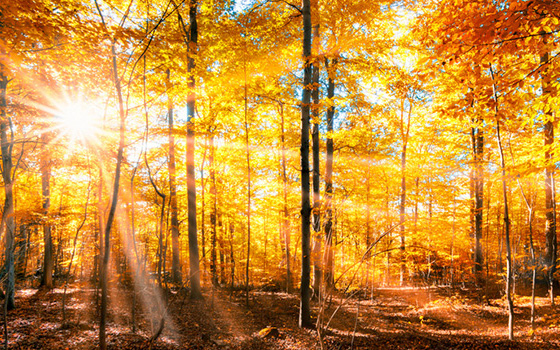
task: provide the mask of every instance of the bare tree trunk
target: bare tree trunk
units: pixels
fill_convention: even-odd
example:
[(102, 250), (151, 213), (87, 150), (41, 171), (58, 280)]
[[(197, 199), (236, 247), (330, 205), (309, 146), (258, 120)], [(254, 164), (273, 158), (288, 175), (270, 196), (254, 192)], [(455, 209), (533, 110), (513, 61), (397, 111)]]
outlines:
[(312, 175), (313, 179), (313, 215), (312, 219), (314, 235), (313, 236), (313, 287), (314, 291), (313, 298), (319, 301), (322, 295), (321, 287), (322, 269), (321, 243), (320, 230), (321, 232), (320, 213), (321, 206), (320, 195), (320, 143), (319, 126), (320, 122), (319, 107), (319, 87), (320, 65), (318, 58), (320, 44), (319, 27), (319, 14), (317, 0), (313, 0), (311, 4), (312, 8), (312, 15), (313, 37), (312, 36), (313, 56), (312, 83), (313, 87), (311, 92), (312, 104), (311, 112), (312, 116), (312, 149), (313, 171)]
[(246, 272), (246, 284), (245, 282), (246, 291), (245, 295), (246, 299), (246, 305), (249, 306), (249, 301), (250, 263), (251, 241), (251, 177), (250, 148), (249, 137), (248, 104), (247, 87), (246, 64), (245, 62), (244, 69), (245, 78), (244, 97), (244, 113), (245, 121), (244, 119), (245, 130), (246, 146), (247, 184), (247, 249)]
[(5, 310), (12, 310), (15, 306), (15, 281), (14, 258), (15, 224), (14, 215), (14, 203), (12, 173), (13, 167), (12, 158), (13, 136), (8, 137), (8, 132), (12, 132), (11, 119), (7, 115), (7, 102), (6, 98), (8, 79), (6, 75), (4, 65), (0, 63), (0, 148), (2, 156), (2, 176), (4, 184), (4, 188), (5, 198), (2, 218), (6, 236), (5, 241), (5, 270), (6, 274), (5, 287)]
[[(174, 135), (174, 110), (173, 101), (170, 93), (168, 93), (168, 129), (169, 151), (168, 169), (169, 173), (170, 208), (171, 218), (172, 251), (172, 279), (175, 284), (181, 285), (182, 281), (180, 261), (179, 229), (178, 210), (176, 180), (175, 142)], [(171, 88), (170, 79), (170, 70), (166, 69), (168, 90)]]
[(326, 116), (327, 122), (326, 158), (325, 177), (325, 221), (324, 225), (325, 235), (325, 277), (324, 275), (326, 291), (334, 289), (334, 261), (332, 245), (333, 222), (333, 206), (332, 202), (333, 194), (333, 182), (332, 178), (333, 170), (334, 151), (333, 132), (335, 108), (333, 99), (334, 99), (335, 82), (334, 77), (336, 72), (337, 60), (333, 59), (330, 68), (328, 58), (325, 62), (328, 76), (327, 97), (329, 102)]
[(482, 236), (483, 209), (484, 173), (483, 164), (484, 138), (482, 129), (483, 123), (483, 119), (477, 119), (472, 122), (476, 124), (471, 128), (472, 148), (473, 146), (474, 170), (473, 172), (474, 176), (473, 187), (475, 200), (474, 201), (474, 250), (473, 255), (475, 280), (477, 284), (480, 284), (482, 280), (483, 262), (483, 256), (481, 240)]
[[(508, 306), (508, 336), (511, 341), (514, 337), (513, 332), (514, 315), (512, 293), (511, 289), (512, 287), (512, 256), (510, 240), (510, 225), (508, 201), (507, 190), (506, 176), (505, 161), (500, 132), (500, 123), (498, 97), (495, 82), (493, 82), (493, 95), (494, 95), (497, 138), (500, 156), (502, 179), (502, 184), (503, 196), (505, 233), (507, 266), (506, 277), (506, 298)], [(492, 80), (494, 80), (494, 74), (490, 66), (490, 71), (492, 76)]]
[(537, 263), (535, 251), (534, 247), (533, 232), (534, 205), (534, 198), (529, 199), (525, 193), (521, 184), (520, 180), (518, 179), (519, 188), (520, 188), (522, 197), (524, 201), (528, 211), (528, 215), (527, 219), (529, 238), (529, 244), (531, 260), (532, 270), (531, 298), (531, 315), (530, 319), (531, 325), (531, 330), (534, 332), (536, 328), (535, 323), (535, 314), (536, 310), (535, 305), (535, 289), (537, 270)]
[(210, 135), (209, 144), (209, 167), (210, 189), (210, 194), (212, 197), (212, 205), (210, 213), (211, 233), (211, 253), (210, 270), (212, 282), (213, 287), (218, 285), (217, 264), (217, 251), (216, 253), (217, 245), (217, 204), (216, 181), (215, 173), (214, 154), (215, 153), (214, 146), (214, 135)]
[(402, 139), (401, 160), (401, 189), (399, 209), (400, 217), (400, 284), (402, 287), (405, 283), (406, 269), (406, 262), (405, 255), (406, 251), (405, 240), (405, 219), (406, 197), (406, 155), (411, 119), (411, 115), (412, 103), (411, 103), (408, 115), (408, 120), (405, 128), (404, 113), (404, 107), (405, 98), (403, 96), (401, 102), (400, 130)]
[[(119, 188), (121, 171), (122, 164), (124, 156), (125, 136), (125, 121), (126, 117), (122, 93), (121, 82), (118, 74), (117, 61), (117, 57), (115, 45), (115, 40), (111, 45), (112, 67), (112, 72), (116, 93), (118, 99), (119, 115), (119, 144), (117, 154), (117, 158), (111, 204), (105, 228), (103, 262), (100, 275), (101, 285), (101, 306), (99, 332), (99, 342), (101, 350), (106, 350), (107, 346), (106, 341), (106, 329), (108, 289), (108, 272), (110, 252), (110, 235), (118, 201)], [(104, 18), (96, 0), (95, 3), (97, 10), (104, 26), (105, 26)]]
[(106, 350), (106, 325), (107, 309), (108, 287), (108, 274), (110, 251), (110, 235), (118, 201), (118, 197), (123, 154), (125, 143), (125, 113), (120, 80), (118, 75), (115, 46), (116, 45), (112, 44), (113, 76), (117, 93), (119, 105), (119, 115), (120, 119), (119, 128), (119, 144), (117, 158), (111, 205), (105, 227), (103, 262), (101, 272), (101, 288), (102, 292), (101, 303), (101, 312), (99, 333), (100, 349)]
[(232, 294), (235, 286), (235, 259), (234, 254), (233, 239), (233, 235), (235, 230), (234, 225), (235, 224), (231, 223), (229, 225), (229, 230), (230, 236), (229, 234), (230, 253), (230, 257), (231, 267), (230, 271), (231, 285), (231, 292)]
[(299, 322), (299, 327), (312, 327), (310, 313), (310, 292), (309, 288), (310, 284), (310, 219), (311, 213), (309, 177), (309, 146), (310, 102), (311, 93), (310, 89), (312, 68), (311, 57), (311, 41), (312, 37), (310, 0), (303, 0), (303, 30), (304, 34), (303, 43), (304, 75), (301, 112), (302, 118), (301, 147), (301, 251), (302, 258), (301, 277), (301, 288)]
[[(556, 270), (557, 248), (556, 221), (554, 170), (555, 165), (553, 159), (554, 130), (553, 113), (550, 108), (545, 114), (544, 133), (544, 153), (546, 165), (545, 172), (545, 199), (546, 221), (545, 237), (546, 241), (546, 264), (548, 269), (549, 291), (551, 304), (554, 305), (554, 274)], [(543, 96), (549, 97), (551, 94), (551, 88), (549, 70), (549, 53), (547, 52), (541, 56), (541, 63), (545, 68), (541, 77), (542, 91)], [(548, 107), (549, 102), (545, 103)]]
[(186, 154), (187, 172), (188, 214), (189, 261), (190, 265), (191, 298), (196, 299), (202, 299), (200, 280), (199, 255), (198, 249), (197, 232), (196, 199), (196, 184), (194, 162), (195, 132), (193, 121), (195, 114), (195, 104), (196, 102), (194, 68), (195, 70), (195, 57), (197, 49), (198, 36), (197, 17), (197, 0), (190, 0), (190, 9), (189, 13), (190, 21), (190, 28), (188, 48), (188, 75), (187, 116), (187, 150)]
[(208, 147), (209, 149), (208, 133), (206, 133), (204, 140), (204, 147), (203, 158), (200, 165), (201, 197), (201, 221), (200, 225), (201, 235), (201, 242), (202, 246), (201, 250), (202, 254), (203, 274), (203, 284), (204, 282), (204, 277), (207, 273), (206, 248), (206, 220), (205, 216), (206, 212), (206, 199), (205, 194), (206, 180), (204, 176), (204, 168), (206, 161), (206, 156)]
[[(104, 177), (103, 168), (100, 162), (99, 164), (98, 173), (97, 203), (97, 217), (98, 225), (96, 233), (98, 249), (98, 254), (96, 257), (96, 261), (98, 265), (97, 280), (97, 285), (100, 289), (101, 277), (101, 269), (104, 250), (103, 237), (104, 230), (105, 224), (105, 218), (103, 206), (103, 188), (104, 182), (103, 175)], [(96, 299), (96, 305), (98, 302)], [(95, 294), (98, 295), (98, 293)]]
[(41, 162), (42, 206), (43, 214), (44, 256), (43, 274), (41, 284), (48, 289), (53, 289), (53, 276), (52, 278), (54, 264), (53, 257), (53, 245), (51, 233), (51, 226), (49, 217), (50, 201), (50, 186), (51, 166), (47, 148), (49, 141), (46, 131), (41, 136), (42, 143)]
[(287, 293), (291, 293), (291, 282), (290, 255), (290, 229), (289, 222), (288, 199), (287, 176), (286, 167), (287, 169), (285, 138), (285, 125), (283, 104), (280, 102), (281, 128), (281, 136), (282, 158), (282, 173), (283, 195), (283, 210), (282, 231), (284, 239), (284, 247), (286, 259), (286, 289)]

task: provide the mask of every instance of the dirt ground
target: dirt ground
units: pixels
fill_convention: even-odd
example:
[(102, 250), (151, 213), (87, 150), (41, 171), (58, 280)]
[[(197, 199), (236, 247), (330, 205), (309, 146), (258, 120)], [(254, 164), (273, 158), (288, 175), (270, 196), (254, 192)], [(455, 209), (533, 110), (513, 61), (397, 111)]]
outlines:
[[(548, 299), (537, 298), (536, 330), (532, 333), (530, 323), (530, 301), (528, 297), (518, 297), (515, 301), (515, 341), (507, 340), (507, 312), (504, 299), (483, 300), (469, 291), (434, 288), (379, 288), (365, 298), (361, 291), (334, 297), (322, 303), (313, 303), (313, 318), (320, 314), (321, 331), (301, 329), (297, 326), (299, 300), (297, 294), (276, 293), (253, 291), (247, 308), (244, 295), (208, 289), (204, 291), (205, 299), (192, 302), (185, 293), (172, 292), (167, 295), (167, 312), (150, 303), (157, 298), (148, 294), (137, 298), (134, 308), (137, 329), (133, 332), (132, 312), (133, 294), (130, 290), (114, 289), (110, 296), (110, 313), (108, 321), (108, 349), (345, 349), (560, 349), (560, 307), (550, 307)], [(98, 301), (95, 290), (70, 288), (67, 295), (66, 322), (62, 324), (62, 288), (49, 291), (33, 289), (19, 290), (16, 296), (17, 308), (7, 314), (9, 349), (97, 349), (98, 327), (96, 305)], [(154, 342), (150, 340), (162, 324), (160, 316), (165, 313), (163, 332)], [(4, 331), (2, 326), (2, 344)]]

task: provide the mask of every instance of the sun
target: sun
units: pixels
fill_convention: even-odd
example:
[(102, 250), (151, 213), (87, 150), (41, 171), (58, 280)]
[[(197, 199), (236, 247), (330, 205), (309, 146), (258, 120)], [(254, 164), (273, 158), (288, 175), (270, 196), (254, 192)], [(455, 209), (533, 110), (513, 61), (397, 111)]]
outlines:
[(56, 116), (58, 124), (58, 128), (64, 133), (69, 136), (72, 140), (82, 142), (90, 142), (95, 140), (99, 137), (101, 118), (100, 114), (93, 105), (86, 103), (81, 100), (67, 102), (57, 108)]

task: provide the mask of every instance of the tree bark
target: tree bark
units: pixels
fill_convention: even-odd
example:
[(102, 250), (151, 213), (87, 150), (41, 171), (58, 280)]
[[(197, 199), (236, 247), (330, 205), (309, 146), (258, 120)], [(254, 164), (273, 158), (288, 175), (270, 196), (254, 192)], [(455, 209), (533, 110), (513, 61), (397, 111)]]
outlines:
[(101, 269), (101, 288), (102, 292), (101, 303), (101, 309), (99, 333), (100, 349), (106, 350), (106, 326), (107, 310), (108, 288), (108, 274), (110, 251), (110, 235), (118, 201), (118, 197), (121, 171), (125, 142), (125, 115), (124, 104), (122, 94), (121, 83), (118, 74), (115, 44), (113, 43), (111, 47), (112, 55), (112, 61), (113, 77), (118, 98), (119, 112), (119, 143), (117, 155), (117, 159), (111, 204), (105, 228), (103, 263)]
[(44, 256), (43, 273), (41, 285), (49, 289), (53, 289), (53, 269), (54, 265), (53, 256), (53, 245), (51, 233), (51, 227), (49, 215), (50, 203), (50, 188), (51, 166), (47, 148), (49, 141), (48, 134), (44, 131), (41, 137), (42, 144), (41, 161), (42, 207), (43, 220)]
[(186, 153), (187, 175), (188, 211), (188, 228), (189, 250), (190, 274), (191, 298), (196, 299), (202, 299), (200, 283), (199, 252), (198, 252), (197, 229), (196, 202), (196, 185), (194, 161), (195, 133), (194, 127), (195, 107), (196, 101), (194, 68), (195, 70), (195, 57), (197, 49), (198, 34), (197, 19), (197, 0), (191, 0), (189, 8), (190, 26), (188, 49), (189, 54), (188, 59), (188, 81), (187, 85), (188, 89), (187, 100), (187, 149)]
[(247, 178), (247, 249), (246, 272), (246, 286), (245, 284), (246, 291), (245, 295), (246, 299), (246, 305), (249, 306), (249, 292), (250, 270), (251, 237), (251, 172), (249, 131), (248, 110), (247, 81), (246, 62), (244, 67), (245, 71), (244, 102), (244, 117), (246, 149), (246, 156)]
[[(172, 279), (175, 284), (181, 285), (182, 281), (180, 261), (179, 229), (178, 210), (176, 180), (175, 140), (174, 137), (174, 108), (172, 98), (168, 92), (168, 130), (169, 152), (168, 168), (169, 174), (170, 207), (171, 215), (172, 256)], [(167, 81), (168, 89), (171, 88), (170, 79), (170, 70), (167, 68)]]
[(400, 225), (400, 284), (402, 287), (405, 283), (406, 269), (406, 263), (405, 254), (406, 250), (405, 241), (405, 219), (406, 197), (406, 155), (411, 119), (411, 114), (412, 104), (410, 105), (410, 109), (408, 115), (408, 119), (405, 129), (404, 114), (404, 107), (405, 98), (403, 97), (401, 102), (400, 130), (402, 139), (401, 160), (401, 189), (399, 209)]
[(312, 327), (310, 313), (310, 237), (310, 223), (311, 211), (309, 177), (309, 160), (310, 98), (311, 92), (310, 88), (312, 68), (311, 59), (311, 41), (312, 37), (310, 0), (303, 0), (303, 33), (304, 31), (303, 44), (304, 74), (301, 113), (302, 117), (301, 148), (301, 235), (301, 253), (302, 257), (299, 323), (299, 327)]
[(210, 194), (212, 198), (212, 205), (210, 213), (211, 233), (211, 253), (210, 270), (212, 282), (214, 286), (218, 286), (217, 261), (217, 204), (216, 181), (215, 173), (214, 154), (215, 153), (214, 146), (214, 135), (210, 135), (209, 142), (209, 168), (210, 190)]
[(313, 216), (312, 220), (313, 224), (313, 276), (314, 274), (313, 287), (314, 291), (313, 298), (319, 300), (322, 294), (321, 289), (322, 268), (321, 243), (320, 230), (321, 232), (320, 215), (321, 204), (320, 197), (320, 144), (319, 125), (320, 121), (319, 110), (319, 61), (317, 56), (319, 52), (319, 34), (318, 7), (315, 0), (313, 6), (314, 19), (313, 28), (313, 41), (314, 51), (312, 75), (312, 108), (311, 110), (313, 123), (312, 134), (313, 185)]
[(329, 102), (326, 115), (327, 122), (326, 149), (325, 184), (325, 221), (324, 225), (325, 237), (325, 272), (324, 276), (325, 282), (325, 289), (328, 291), (334, 289), (334, 256), (332, 246), (333, 222), (333, 205), (332, 201), (333, 195), (333, 183), (332, 176), (333, 172), (334, 150), (333, 132), (334, 128), (334, 118), (335, 110), (333, 98), (334, 99), (335, 82), (334, 77), (336, 70), (337, 60), (333, 58), (331, 67), (326, 59), (325, 63), (328, 76), (327, 97)]
[[(546, 167), (545, 170), (545, 209), (546, 221), (545, 236), (546, 242), (545, 263), (547, 267), (549, 286), (549, 293), (551, 304), (554, 305), (554, 274), (556, 270), (557, 248), (555, 195), (553, 151), (554, 137), (554, 125), (552, 108), (549, 111), (544, 113), (545, 118), (544, 125), (544, 154)], [(543, 96), (549, 98), (551, 93), (551, 88), (549, 70), (549, 53), (547, 52), (541, 56), (541, 63), (545, 68), (541, 77), (542, 91)], [(549, 106), (548, 100), (544, 105)]]
[(5, 66), (0, 62), (0, 148), (2, 156), (2, 176), (4, 183), (5, 198), (2, 218), (6, 236), (5, 241), (5, 270), (6, 274), (5, 287), (5, 309), (10, 310), (15, 307), (15, 281), (14, 258), (15, 223), (14, 216), (14, 203), (12, 173), (13, 164), (12, 161), (12, 152), (13, 142), (12, 137), (8, 138), (8, 131), (11, 130), (11, 120), (7, 115), (7, 102), (6, 98), (8, 79), (5, 72)]
[(481, 240), (482, 238), (483, 211), (484, 177), (483, 161), (484, 143), (484, 137), (482, 129), (483, 120), (477, 119), (472, 123), (477, 123), (471, 129), (471, 134), (473, 151), (474, 167), (474, 179), (473, 183), (474, 197), (474, 250), (473, 255), (475, 279), (477, 284), (480, 284), (482, 280), (483, 262), (483, 256)]
[(290, 257), (290, 229), (289, 222), (288, 199), (287, 176), (286, 146), (285, 145), (285, 125), (283, 104), (280, 102), (281, 128), (281, 136), (282, 158), (282, 173), (283, 195), (283, 211), (282, 230), (284, 241), (284, 246), (286, 261), (286, 289), (287, 293), (291, 293), (291, 280)]
[[(510, 239), (511, 224), (510, 224), (506, 177), (505, 160), (501, 139), (500, 128), (500, 121), (498, 100), (498, 96), (495, 81), (493, 83), (493, 93), (495, 105), (496, 129), (498, 146), (500, 157), (502, 181), (503, 198), (504, 218), (505, 229), (506, 251), (507, 266), (506, 273), (506, 298), (508, 306), (508, 334), (509, 340), (513, 340), (514, 337), (513, 332), (514, 312), (513, 308), (512, 289), (513, 268), (512, 263), (512, 255)], [(493, 82), (494, 80), (494, 74), (490, 66), (490, 71)]]

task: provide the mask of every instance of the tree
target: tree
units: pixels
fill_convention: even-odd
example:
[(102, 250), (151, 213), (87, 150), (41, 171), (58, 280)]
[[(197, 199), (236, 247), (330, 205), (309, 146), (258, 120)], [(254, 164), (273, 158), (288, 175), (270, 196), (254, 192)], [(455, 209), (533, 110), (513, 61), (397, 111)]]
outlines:
[(311, 207), (310, 203), (309, 168), (309, 144), (311, 87), (310, 89), (312, 70), (311, 51), (312, 37), (310, 0), (303, 0), (302, 15), (303, 13), (303, 57), (304, 71), (301, 113), (301, 180), (301, 251), (302, 260), (299, 322), (299, 327), (311, 327), (310, 306), (310, 261), (311, 257), (310, 244), (310, 227)]
[(473, 180), (474, 190), (474, 255), (474, 270), (477, 283), (481, 283), (483, 264), (483, 257), (481, 241), (482, 237), (483, 212), (484, 198), (484, 170), (483, 165), (484, 147), (483, 120), (473, 120), (473, 125), (471, 128), (472, 148), (473, 156), (473, 172), (474, 176)]
[[(556, 209), (554, 171), (555, 167), (553, 163), (554, 149), (554, 117), (551, 109), (545, 107), (544, 120), (544, 156), (546, 164), (545, 167), (545, 208), (546, 226), (545, 230), (546, 248), (545, 258), (548, 271), (549, 289), (549, 294), (552, 306), (554, 304), (554, 291), (555, 279), (554, 274), (556, 270), (557, 250), (556, 217)], [(551, 93), (551, 81), (549, 61), (549, 53), (545, 52), (540, 58), (540, 62), (544, 67), (541, 77), (541, 82), (542, 94), (546, 99), (550, 99)]]
[(505, 235), (507, 260), (506, 283), (506, 297), (508, 308), (508, 336), (510, 340), (513, 340), (514, 335), (513, 334), (514, 316), (512, 292), (513, 266), (512, 265), (512, 253), (510, 237), (511, 231), (511, 225), (509, 212), (507, 184), (506, 179), (506, 166), (500, 131), (500, 119), (498, 94), (494, 80), (494, 73), (491, 65), (490, 68), (490, 73), (492, 77), (493, 87), (492, 85), (493, 92), (495, 119), (496, 117), (496, 127), (497, 139), (500, 157), (503, 198), (504, 213)]
[(325, 172), (325, 221), (324, 225), (325, 239), (325, 277), (324, 279), (327, 292), (334, 288), (334, 271), (332, 242), (333, 234), (333, 183), (332, 176), (333, 172), (334, 150), (334, 142), (333, 138), (334, 128), (334, 119), (335, 109), (334, 104), (335, 78), (337, 59), (332, 59), (330, 65), (327, 57), (325, 61), (328, 77), (327, 97), (328, 101), (327, 113), (326, 117), (327, 121), (326, 161)]
[[(104, 248), (103, 261), (100, 267), (101, 271), (100, 275), (101, 289), (102, 294), (101, 299), (100, 324), (99, 327), (99, 339), (100, 349), (103, 350), (107, 349), (106, 338), (106, 325), (108, 301), (108, 275), (111, 237), (111, 231), (118, 203), (121, 169), (124, 156), (125, 138), (125, 125), (126, 115), (122, 93), (121, 80), (118, 71), (116, 47), (115, 46), (116, 38), (113, 38), (111, 45), (112, 71), (113, 81), (118, 101), (119, 129), (119, 139), (112, 194), (111, 203), (104, 233)], [(106, 30), (105, 19), (96, 0), (95, 4), (102, 22)], [(124, 25), (125, 15), (121, 23)]]
[(188, 41), (188, 80), (187, 87), (188, 91), (187, 96), (187, 152), (186, 156), (187, 170), (188, 213), (188, 229), (190, 270), (189, 275), (191, 287), (191, 298), (196, 299), (202, 298), (200, 283), (200, 275), (197, 233), (196, 198), (196, 186), (194, 160), (195, 134), (194, 127), (194, 123), (196, 100), (195, 90), (196, 84), (194, 75), (198, 36), (197, 12), (198, 0), (191, 0), (189, 4), (189, 19), (190, 21)]
[[(2, 226), (5, 231), (5, 269), (6, 273), (5, 286), (5, 309), (10, 310), (15, 307), (15, 282), (14, 259), (14, 246), (15, 232), (14, 209), (14, 200), (12, 174), (13, 163), (12, 158), (13, 140), (13, 136), (9, 138), (7, 133), (11, 131), (11, 121), (7, 114), (7, 104), (6, 95), (8, 83), (8, 79), (5, 65), (0, 60), (0, 148), (2, 156), (2, 176), (4, 184), (4, 193), (5, 195), (2, 218)], [(0, 47), (0, 58), (6, 55)]]
[(313, 173), (313, 214), (312, 218), (313, 236), (313, 247), (314, 293), (313, 297), (320, 300), (322, 294), (321, 290), (322, 270), (321, 241), (321, 222), (320, 179), (320, 135), (319, 131), (320, 117), (320, 107), (319, 103), (320, 93), (320, 86), (319, 82), (320, 72), (320, 61), (319, 53), (320, 49), (319, 20), (319, 14), (318, 1), (314, 0), (311, 5), (313, 34), (312, 35), (312, 53), (313, 57), (312, 66), (312, 87), (311, 96), (312, 100), (311, 115), (313, 127), (312, 128), (312, 157), (313, 161), (312, 165)]
[(41, 282), (42, 285), (49, 289), (53, 288), (53, 276), (52, 278), (54, 264), (53, 257), (53, 245), (51, 233), (51, 224), (49, 219), (50, 199), (50, 186), (51, 168), (50, 159), (47, 146), (49, 142), (49, 139), (45, 131), (41, 136), (42, 141), (41, 168), (42, 201), (43, 217), (44, 252), (44, 257), (43, 274)]
[[(178, 207), (177, 199), (176, 176), (175, 150), (174, 109), (172, 96), (168, 91), (168, 129), (169, 151), (168, 169), (169, 173), (169, 185), (170, 199), (171, 221), (172, 249), (172, 274), (173, 282), (181, 286), (182, 281), (180, 261), (179, 232)], [(168, 85), (172, 85), (170, 83), (170, 71), (168, 68), (166, 72)], [(168, 86), (168, 89), (173, 87)]]

